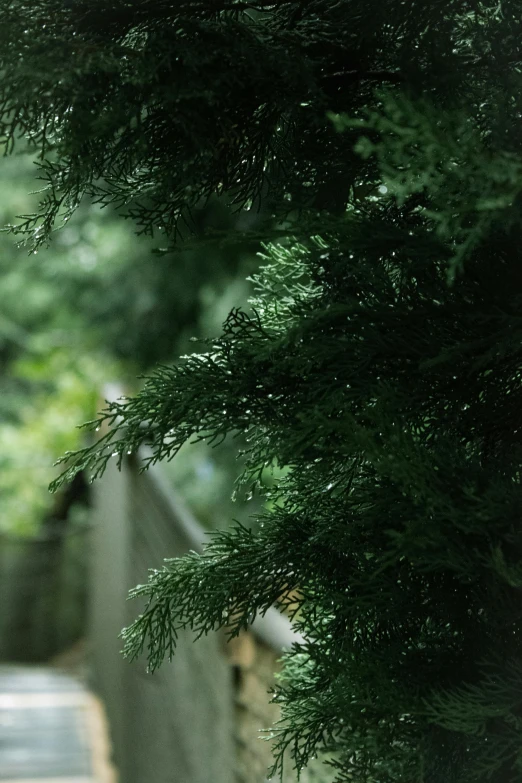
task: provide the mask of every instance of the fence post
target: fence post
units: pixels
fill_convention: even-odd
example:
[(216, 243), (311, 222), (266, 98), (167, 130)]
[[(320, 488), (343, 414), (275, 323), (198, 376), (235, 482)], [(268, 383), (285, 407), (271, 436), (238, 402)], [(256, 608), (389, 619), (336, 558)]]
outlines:
[[(125, 707), (127, 698), (126, 677), (126, 667), (122, 666), (120, 633), (127, 617), (127, 599), (132, 577), (130, 564), (131, 532), (129, 509), (129, 474), (126, 464), (119, 473), (114, 460), (110, 460), (103, 479), (93, 483), (93, 527), (91, 532), (90, 585), (90, 602), (88, 638), (90, 643), (91, 670), (94, 689), (103, 696), (110, 725), (116, 765), (121, 769), (124, 764), (124, 758), (118, 758), (118, 750), (125, 747), (127, 711)], [(119, 389), (108, 388), (105, 396), (114, 399), (118, 394)]]

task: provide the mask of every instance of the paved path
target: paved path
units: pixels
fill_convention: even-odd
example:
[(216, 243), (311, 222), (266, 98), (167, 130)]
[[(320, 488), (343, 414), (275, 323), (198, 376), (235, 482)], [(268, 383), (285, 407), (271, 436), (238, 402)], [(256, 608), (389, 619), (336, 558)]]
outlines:
[(0, 783), (115, 783), (115, 776), (108, 763), (107, 742), (102, 709), (97, 699), (76, 680), (66, 674), (44, 667), (0, 666)]

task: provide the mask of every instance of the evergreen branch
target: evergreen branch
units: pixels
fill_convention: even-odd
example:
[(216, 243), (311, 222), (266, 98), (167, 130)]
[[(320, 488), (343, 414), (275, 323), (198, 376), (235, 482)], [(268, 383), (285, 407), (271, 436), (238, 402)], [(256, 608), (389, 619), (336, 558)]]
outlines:
[(190, 628), (198, 637), (224, 626), (230, 639), (251, 624), (258, 613), (264, 614), (273, 604), (285, 606), (296, 586), (296, 576), (292, 565), (281, 558), (281, 554), (265, 536), (256, 536), (248, 529), (238, 525), (230, 531), (215, 533), (201, 556), (193, 552), (185, 557), (166, 561), (166, 566), (160, 571), (152, 571), (147, 584), (139, 586), (131, 592), (131, 598), (145, 598), (147, 602), (145, 610), (122, 634), (125, 643), (124, 652), (127, 657), (134, 660), (146, 647), (150, 670), (154, 671), (166, 657), (170, 658), (174, 653), (180, 629)]
[[(522, 27), (518, 4), (404, 1), (400, 0), (277, 2), (76, 2), (0, 0), (5, 22), (0, 31), (0, 132), (10, 150), (21, 133), (39, 150), (47, 188), (36, 214), (23, 217), (19, 231), (40, 244), (61, 218), (70, 216), (84, 195), (125, 210), (144, 234), (162, 230), (168, 247), (194, 224), (196, 210), (217, 192), (233, 209), (262, 210), (279, 245), (265, 245), (251, 311), (232, 310), (219, 339), (173, 368), (159, 367), (133, 400), (111, 403), (91, 427), (109, 426), (101, 440), (70, 456), (65, 473), (54, 486), (83, 468), (100, 475), (113, 454), (118, 463), (145, 442), (152, 447), (149, 463), (173, 457), (186, 440), (203, 439), (213, 444), (241, 430), (247, 442), (244, 480), (255, 485), (275, 462), (286, 471), (266, 494), (272, 511), (260, 518), (257, 534), (239, 527), (216, 536), (204, 554), (170, 562), (134, 593), (149, 602), (140, 618), (124, 634), (127, 655), (148, 651), (152, 669), (173, 652), (181, 628), (200, 634), (227, 624), (232, 636), (273, 603), (291, 601), (290, 589), (298, 588), (296, 627), (307, 641), (284, 662), (288, 678), (276, 696), (284, 715), (275, 737), (277, 772), (288, 749), (298, 770), (318, 751), (329, 753), (340, 782), (518, 783), (520, 776), (520, 672), (510, 662), (520, 660), (522, 545), (520, 495), (522, 448), (522, 281), (518, 251), (522, 196), (518, 50)], [(254, 243), (267, 228), (261, 221), (249, 237)], [(373, 91), (376, 80), (388, 83), (388, 90)]]
[(405, 76), (401, 74), (384, 70), (362, 71), (352, 70), (340, 70), (322, 77), (327, 80), (337, 78), (343, 79), (347, 81), (354, 82), (366, 80), (382, 82), (390, 82), (398, 84), (403, 84), (406, 80)]

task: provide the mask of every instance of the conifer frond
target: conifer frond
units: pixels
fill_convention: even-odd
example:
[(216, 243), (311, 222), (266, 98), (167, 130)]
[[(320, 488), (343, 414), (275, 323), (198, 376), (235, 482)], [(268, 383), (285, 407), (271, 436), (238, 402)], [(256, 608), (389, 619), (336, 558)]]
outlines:
[(0, 132), (9, 151), (20, 133), (38, 150), (46, 186), (41, 209), (12, 229), (40, 244), (86, 195), (125, 210), (142, 232), (164, 231), (168, 252), (198, 205), (218, 193), (234, 208), (261, 215), (251, 237), (266, 239), (251, 310), (232, 310), (219, 340), (207, 342), (206, 352), (153, 372), (136, 398), (111, 403), (90, 428), (109, 427), (98, 441), (64, 459), (67, 468), (55, 486), (82, 470), (100, 475), (109, 461), (149, 444), (152, 462), (173, 457), (184, 442), (202, 438), (213, 444), (241, 430), (248, 438), (244, 482), (251, 485), (276, 461), (287, 473), (269, 492), (271, 511), (259, 519), (257, 534), (240, 527), (216, 535), (204, 553), (169, 563), (134, 594), (149, 603), (123, 637), (130, 657), (147, 650), (152, 669), (174, 651), (178, 630), (191, 627), (197, 635), (224, 625), (233, 633), (298, 587), (296, 626), (306, 641), (287, 654), (278, 700), (284, 712), (275, 736), (275, 772), (289, 748), (298, 773), (318, 751), (329, 756), (339, 783), (521, 783), (520, 670), (521, 646), (522, 276), (520, 263), (522, 3), (518, 0), (410, 0), (306, 0), (216, 0), (75, 2), (0, 0)]
[[(432, 720), (424, 705), (443, 683), (449, 694), (491, 652), (514, 653), (520, 628), (514, 571), (521, 553), (519, 469), (521, 455), (519, 394), (521, 323), (496, 307), (497, 292), (490, 289), (491, 307), (484, 307), (485, 288), (476, 286), (482, 269), (469, 270), (454, 288), (447, 288), (445, 263), (397, 267), (393, 257), (367, 264), (360, 235), (356, 259), (339, 238), (335, 250), (320, 237), (306, 245), (266, 246), (265, 266), (255, 278), (256, 294), (251, 314), (234, 310), (208, 354), (190, 356), (175, 368), (159, 368), (135, 399), (111, 404), (97, 426), (110, 418), (109, 438), (77, 455), (70, 471), (88, 467), (99, 473), (111, 455), (148, 442), (152, 461), (171, 457), (187, 439), (203, 438), (213, 442), (236, 431), (246, 431), (248, 447), (244, 482), (256, 482), (262, 468), (275, 460), (291, 470), (271, 494), (275, 512), (259, 520), (259, 535), (240, 528), (217, 536), (204, 554), (171, 562), (134, 593), (150, 600), (145, 612), (124, 634), (127, 653), (133, 657), (145, 649), (153, 668), (174, 651), (178, 629), (190, 626), (198, 635), (225, 624), (232, 634), (297, 586), (300, 592), (298, 628), (310, 642), (294, 654), (306, 657), (306, 667), (287, 658), (289, 685), (280, 690), (284, 723), (275, 732), (276, 771), (288, 749), (299, 768), (321, 749), (342, 748), (339, 781), (353, 777), (374, 782), (385, 768), (389, 781), (415, 775), (441, 753), (440, 722)], [(444, 728), (451, 736), (453, 778), (443, 765), (447, 779), (486, 779), (480, 749), (467, 731), (457, 740), (454, 728)], [(499, 559), (497, 547), (509, 539), (509, 566)], [(488, 759), (495, 770), (504, 765), (504, 752)], [(370, 234), (367, 247), (373, 248), (378, 238)], [(398, 247), (405, 240), (396, 227)], [(500, 451), (509, 438), (510, 452)]]

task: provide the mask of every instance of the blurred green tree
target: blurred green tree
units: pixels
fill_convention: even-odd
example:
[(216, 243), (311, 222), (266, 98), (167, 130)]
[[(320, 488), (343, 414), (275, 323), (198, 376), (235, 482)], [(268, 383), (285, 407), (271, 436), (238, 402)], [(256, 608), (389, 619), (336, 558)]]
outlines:
[[(175, 256), (155, 252), (157, 243), (144, 237), (137, 241), (131, 227), (109, 209), (103, 210), (86, 202), (71, 221), (54, 234), (52, 247), (29, 253), (6, 233), (0, 234), (0, 464), (0, 496), (3, 510), (0, 531), (33, 535), (58, 512), (46, 488), (57, 472), (53, 464), (64, 451), (81, 447), (83, 435), (74, 426), (80, 421), (94, 418), (103, 386), (111, 379), (125, 383), (130, 391), (140, 388), (135, 375), (163, 361), (173, 360), (189, 347), (192, 336), (219, 333), (220, 326), (233, 301), (246, 301), (249, 286), (244, 278), (256, 263), (253, 254), (243, 246), (228, 254), (218, 247), (202, 250), (197, 246)], [(232, 512), (232, 503), (215, 504), (236, 468), (236, 448), (227, 444), (216, 453), (203, 444), (177, 462), (171, 476), (203, 523), (210, 526), (223, 525)], [(0, 200), (0, 225), (11, 223), (34, 206), (34, 158), (28, 153), (2, 158), (0, 172), (4, 195)], [(231, 222), (225, 207), (214, 202), (199, 217), (201, 225), (223, 227)], [(246, 520), (247, 506), (241, 502), (234, 512)], [(70, 501), (86, 498), (85, 490), (70, 494)]]
[(99, 476), (111, 456), (150, 443), (154, 461), (171, 457), (193, 437), (217, 443), (231, 433), (247, 433), (247, 460), (243, 481), (251, 488), (274, 463), (288, 470), (270, 491), (271, 511), (260, 518), (256, 533), (240, 525), (217, 534), (204, 554), (172, 561), (135, 592), (150, 599), (147, 611), (124, 633), (130, 656), (148, 647), (152, 669), (175, 650), (177, 629), (190, 626), (200, 633), (224, 625), (234, 634), (274, 603), (296, 605), (304, 642), (287, 655), (284, 684), (277, 696), (285, 715), (275, 734), (276, 772), (289, 746), (298, 772), (317, 751), (331, 753), (338, 782), (520, 783), (522, 718), (520, 461), (521, 295), (518, 244), (522, 182), (520, 107), (522, 7), (521, 1), (373, 0), (362, 5), (351, 0), (221, 0), (73, 2), (3, 2), (5, 24), (0, 33), (0, 98), (4, 107), (3, 133), (9, 145), (22, 132), (39, 151), (47, 187), (40, 208), (13, 230), (42, 244), (57, 221), (68, 219), (85, 194), (126, 211), (144, 233), (162, 232), (168, 244), (196, 227), (195, 212), (215, 194), (244, 211), (234, 238), (265, 239), (266, 268), (256, 275), (252, 310), (232, 309), (221, 336), (180, 365), (155, 369), (137, 397), (111, 403), (98, 421), (111, 425), (105, 437), (72, 455), (65, 479), (86, 468)]

